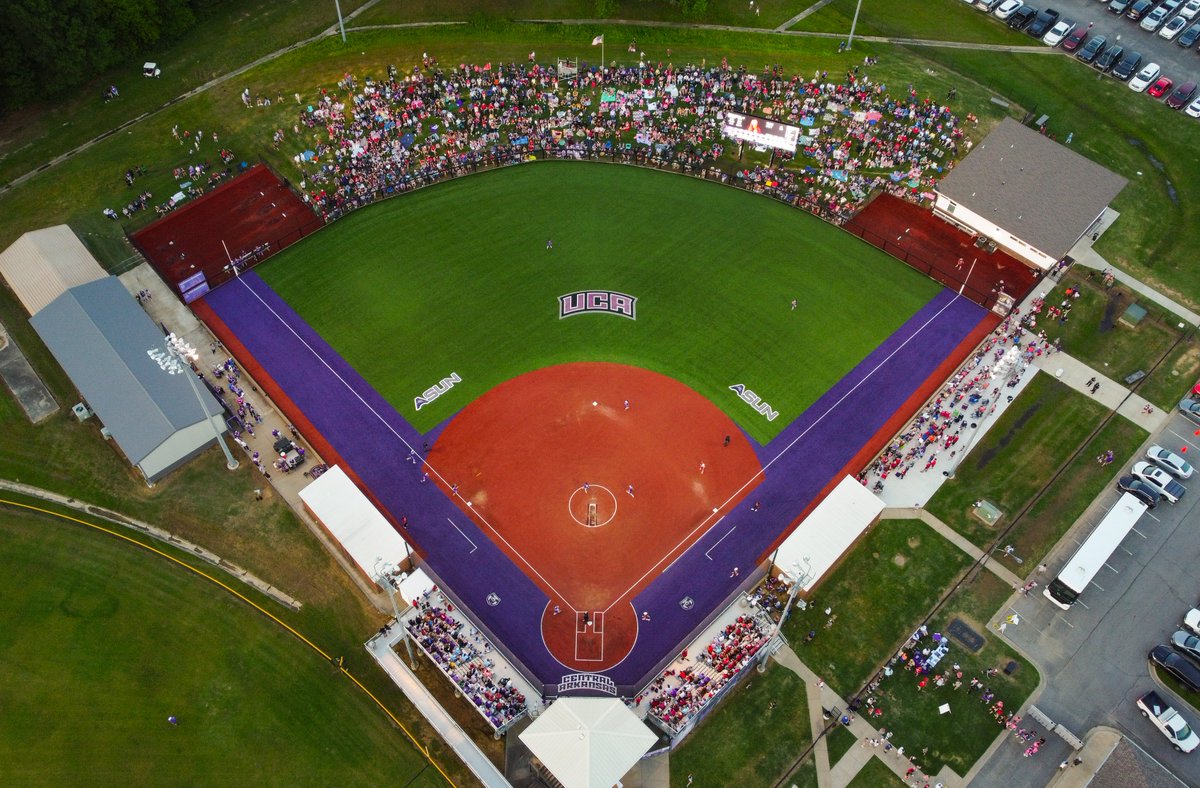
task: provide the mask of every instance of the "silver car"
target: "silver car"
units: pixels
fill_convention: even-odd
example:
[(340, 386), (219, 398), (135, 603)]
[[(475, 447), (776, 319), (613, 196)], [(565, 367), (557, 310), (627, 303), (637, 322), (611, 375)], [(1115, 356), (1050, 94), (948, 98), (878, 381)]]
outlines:
[(1180, 401), (1178, 408), (1180, 412), (1184, 417), (1197, 424), (1200, 424), (1200, 400), (1189, 398), (1185, 398)]
[(1190, 464), (1179, 455), (1155, 444), (1149, 448), (1146, 454), (1147, 458), (1172, 475), (1179, 479), (1188, 479), (1193, 475), (1194, 469)]
[(1196, 660), (1200, 661), (1200, 637), (1183, 630), (1177, 630), (1171, 637), (1171, 644), (1178, 651)]

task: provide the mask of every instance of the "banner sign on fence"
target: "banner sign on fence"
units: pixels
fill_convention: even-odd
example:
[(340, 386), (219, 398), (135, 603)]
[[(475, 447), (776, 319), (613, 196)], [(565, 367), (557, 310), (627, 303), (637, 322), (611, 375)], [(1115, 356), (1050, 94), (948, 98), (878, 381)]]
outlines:
[(795, 153), (799, 134), (798, 127), (763, 117), (730, 112), (725, 112), (722, 122), (722, 132), (726, 137), (759, 146), (766, 146)]

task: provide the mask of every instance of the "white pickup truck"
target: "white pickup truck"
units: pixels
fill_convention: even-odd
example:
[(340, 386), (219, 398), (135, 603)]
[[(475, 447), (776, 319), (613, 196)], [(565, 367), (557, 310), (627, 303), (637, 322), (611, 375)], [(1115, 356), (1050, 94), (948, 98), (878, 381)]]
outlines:
[(1189, 754), (1200, 745), (1200, 739), (1185, 719), (1171, 707), (1155, 692), (1151, 691), (1136, 701), (1138, 707), (1144, 716), (1151, 720), (1170, 741), (1176, 750)]

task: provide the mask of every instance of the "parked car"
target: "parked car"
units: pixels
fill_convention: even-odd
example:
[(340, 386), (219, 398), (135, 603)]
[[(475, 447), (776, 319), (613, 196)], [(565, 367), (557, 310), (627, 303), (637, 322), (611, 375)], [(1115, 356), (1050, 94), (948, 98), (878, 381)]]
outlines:
[(1157, 693), (1152, 691), (1141, 697), (1135, 703), (1144, 716), (1152, 721), (1178, 752), (1190, 753), (1200, 745), (1200, 737), (1191, 729), (1190, 724)]
[(1176, 42), (1180, 47), (1189, 48), (1197, 44), (1200, 39), (1200, 22), (1190, 26), (1176, 38)]
[(1090, 32), (1088, 27), (1082, 27), (1078, 26), (1065, 37), (1061, 44), (1064, 51), (1073, 52), (1079, 50), (1081, 46), (1087, 38)]
[(1042, 42), (1052, 47), (1057, 46), (1062, 43), (1067, 36), (1075, 30), (1076, 24), (1073, 20), (1067, 19), (1063, 19), (1056, 23), (1042, 38)]
[(1197, 98), (1184, 109), (1184, 113), (1190, 117), (1196, 118), (1200, 118), (1200, 98)]
[(1092, 64), (1093, 67), (1102, 72), (1109, 72), (1120, 61), (1125, 50), (1123, 46), (1114, 43), (1112, 46), (1105, 48)]
[(1157, 645), (1151, 650), (1148, 656), (1151, 661), (1162, 669), (1176, 678), (1188, 689), (1194, 692), (1200, 690), (1200, 667), (1190, 660), (1175, 652), (1168, 645)]
[(1090, 64), (1094, 62), (1104, 49), (1107, 43), (1107, 38), (1102, 35), (1091, 37), (1076, 53), (1076, 57), (1081, 61)]
[(1148, 95), (1154, 98), (1161, 98), (1173, 87), (1173, 79), (1163, 76), (1154, 82), (1147, 90)]
[(1183, 416), (1194, 423), (1200, 424), (1200, 400), (1188, 397), (1180, 401), (1178, 408)]
[(1193, 608), (1186, 613), (1183, 621), (1183, 625), (1185, 629), (1194, 634), (1200, 634), (1200, 610)]
[(1179, 10), (1179, 16), (1186, 19), (1190, 20), (1200, 12), (1200, 0), (1188, 0)]
[(1188, 81), (1178, 86), (1167, 98), (1165, 104), (1172, 109), (1179, 109), (1190, 103), (1197, 93), (1197, 83), (1194, 81)]
[(1161, 74), (1161, 69), (1159, 65), (1155, 63), (1149, 63), (1142, 68), (1129, 82), (1129, 87), (1136, 92), (1143, 92), (1159, 78)]
[(1004, 0), (995, 8), (993, 15), (1003, 20), (1009, 19), (1017, 10), (1021, 8), (1023, 4), (1022, 0)]
[(1129, 81), (1141, 65), (1143, 58), (1140, 53), (1133, 51), (1129, 51), (1124, 54), (1122, 58), (1112, 70), (1112, 75), (1116, 78), (1122, 81)]
[(1161, 498), (1161, 494), (1159, 490), (1131, 475), (1127, 475), (1119, 478), (1116, 484), (1118, 490), (1132, 494), (1150, 509), (1155, 508)]
[(1038, 8), (1027, 5), (1023, 5), (1012, 13), (1008, 20), (1008, 26), (1016, 30), (1022, 30), (1027, 27), (1038, 13)]
[[(1158, 445), (1153, 445), (1146, 452), (1147, 458), (1176, 478), (1181, 479), (1187, 479), (1191, 477), (1194, 471), (1193, 467), (1179, 455)], [(1196, 83), (1192, 83), (1194, 91)]]
[(1053, 8), (1047, 8), (1039, 13), (1024, 31), (1029, 35), (1035, 38), (1042, 38), (1053, 26), (1059, 22), (1061, 14)]
[(1157, 488), (1165, 499), (1172, 504), (1177, 503), (1186, 492), (1186, 488), (1164, 471), (1151, 463), (1143, 461), (1135, 464), (1131, 470), (1133, 476)]
[(1180, 16), (1175, 16), (1168, 21), (1158, 32), (1159, 36), (1165, 39), (1170, 40), (1174, 39), (1188, 24), (1189, 21)]
[(1126, 16), (1135, 21), (1139, 21), (1155, 6), (1155, 0), (1135, 0), (1129, 7)]
[(1156, 7), (1142, 18), (1139, 25), (1142, 29), (1151, 32), (1159, 29), (1170, 13), (1167, 9), (1163, 6)]
[(1178, 630), (1171, 636), (1171, 645), (1178, 651), (1196, 660), (1200, 660), (1200, 638), (1183, 630)]
[(976, 9), (987, 13), (994, 11), (1004, 0), (979, 0), (976, 4)]
[(1133, 1), (1134, 0), (1111, 0), (1107, 8), (1107, 10), (1111, 13), (1119, 15), (1124, 15), (1128, 10)]

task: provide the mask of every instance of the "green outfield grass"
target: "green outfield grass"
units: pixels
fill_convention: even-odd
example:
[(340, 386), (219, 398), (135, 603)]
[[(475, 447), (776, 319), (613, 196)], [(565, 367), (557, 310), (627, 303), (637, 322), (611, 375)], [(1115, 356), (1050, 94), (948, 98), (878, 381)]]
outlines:
[[(377, 707), (325, 659), (229, 593), (171, 563), (115, 539), (40, 516), (8, 510), (0, 512), (0, 652), (7, 677), (0, 687), (0, 771), (8, 784), (173, 784), (230, 780), (244, 784), (381, 784), (446, 785), (440, 776)], [(167, 723), (170, 715), (178, 716), (179, 726)]]
[[(605, 164), (551, 162), (483, 174), (398, 197), (345, 218), (259, 267), (262, 277), (419, 429), (428, 430), (497, 384), (534, 369), (565, 362), (600, 359), (646, 367), (687, 383), (714, 402), (761, 442), (773, 437), (935, 294), (937, 284), (827, 223), (768, 199), (686, 177)], [(609, 315), (558, 316), (558, 295), (587, 288), (612, 289), (638, 297), (636, 321)], [(454, 371), (464, 380), (430, 406), (414, 411), (412, 398)], [(727, 388), (740, 382), (752, 389), (781, 414), (770, 422)]]

